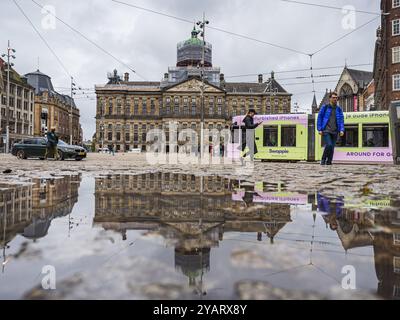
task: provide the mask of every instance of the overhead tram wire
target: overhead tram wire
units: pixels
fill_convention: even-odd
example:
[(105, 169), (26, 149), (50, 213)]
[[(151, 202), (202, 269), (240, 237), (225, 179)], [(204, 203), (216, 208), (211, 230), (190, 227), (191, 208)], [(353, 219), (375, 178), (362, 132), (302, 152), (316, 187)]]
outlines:
[[(329, 9), (338, 10), (342, 11), (343, 9), (343, 7), (339, 7), (324, 5), (313, 3), (304, 2), (291, 0), (281, 0), (282, 2), (286, 2), (288, 3), (304, 5), (311, 6), (319, 7)], [(355, 9), (357, 10), (350, 10), (352, 11), (365, 14), (381, 16), (382, 14), (383, 13), (371, 12), (372, 11), (359, 10)]]
[[(290, 73), (301, 72), (305, 72), (311, 70), (308, 68), (306, 69), (301, 69), (285, 70), (273, 72), (276, 74)], [(254, 73), (252, 74), (246, 74), (229, 76), (225, 76), (225, 78), (237, 78), (255, 76), (259, 75), (261, 73)], [(336, 69), (343, 68), (343, 65), (337, 65), (339, 66), (321, 67), (315, 68), (312, 70), (321, 70)], [(361, 64), (349, 65), (346, 67), (350, 67), (370, 66), (374, 64), (372, 63), (364, 63), (366, 64)], [(261, 74), (265, 75), (269, 75), (271, 73), (269, 72), (266, 72)]]
[[(293, 82), (295, 83), (290, 83), (282, 84), (283, 86), (298, 85), (303, 85), (310, 84), (310, 82)], [(338, 83), (347, 82), (343, 80), (336, 81), (332, 80), (332, 81), (330, 80), (328, 81), (316, 81), (315, 84), (322, 83)]]
[[(357, 28), (324, 46), (318, 50), (313, 53), (308, 53), (293, 49), (274, 44), (247, 36), (242, 35), (215, 27), (209, 27), (210, 29), (226, 33), (243, 38), (261, 43), (267, 44), (267, 45), (298, 53), (304, 55), (310, 56), (310, 69), (304, 71), (311, 70), (311, 75), (313, 87), (313, 93), (315, 89), (314, 83), (323, 83), (321, 82), (315, 82), (313, 78), (313, 71), (312, 60), (314, 56), (332, 45), (354, 33), (364, 27), (371, 23), (377, 19), (382, 15), (380, 14), (375, 17)], [(192, 24), (194, 22), (188, 19), (182, 18), (150, 9), (128, 3), (116, 0), (110, 0), (113, 2), (121, 4), (138, 9), (152, 13), (170, 18), (184, 22)], [(294, 85), (293, 83), (289, 85)]]
[(377, 16), (379, 17), (374, 17), (374, 18), (370, 20), (353, 30), (346, 34), (331, 42), (321, 48), (313, 53), (312, 54), (313, 56), (319, 53), (329, 47), (341, 40), (347, 37), (357, 31), (368, 25), (376, 20), (381, 17)]
[(124, 66), (137, 75), (142, 79), (146, 81), (146, 78), (144, 77), (131, 67), (118, 58), (95, 42), (86, 36), (81, 32), (54, 14), (39, 3), (35, 0), (31, 0), (34, 4), (46, 12), (54, 17), (63, 24), (76, 33), (82, 37), (93, 45), (104, 53), (106, 54), (122, 65)]
[(309, 76), (303, 76), (288, 78), (279, 78), (275, 80), (279, 81), (292, 80), (304, 79), (321, 78), (327, 78), (332, 77), (339, 76), (342, 74), (324, 74), (320, 75), (314, 75), (313, 77)]
[[(370, 23), (380, 17), (380, 13), (378, 16), (343, 36), (313, 53), (308, 53), (298, 50), (271, 43), (261, 40), (248, 36), (239, 34), (223, 29), (210, 26), (209, 29), (210, 29), (225, 33), (239, 37), (265, 44), (286, 50), (309, 56), (311, 55), (315, 55), (329, 46), (338, 41), (357, 31)], [(113, 2), (117, 3), (145, 11), (155, 14), (163, 16), (184, 22), (188, 23), (193, 24), (193, 20), (191, 20), (175, 16), (158, 11), (146, 8), (129, 3), (117, 0), (110, 0)], [(32, 0), (30, 1), (36, 1)]]
[(17, 2), (16, 0), (12, 0), (19, 10), (29, 23), (40, 38), (53, 55), (59, 63), (60, 65), (68, 76), (70, 79), (72, 76), (67, 69), (61, 60), (55, 52), (51, 47), (46, 40), (35, 26), (31, 20), (26, 14), (24, 10), (22, 8)]
[[(69, 78), (74, 78), (68, 70), (62, 61), (46, 40), (35, 26), (32, 21), (27, 15), (23, 9), (17, 2), (16, 0), (12, 0), (16, 6), (29, 23), (34, 30), (46, 46), (56, 59)], [(59, 91), (68, 91), (65, 93), (70, 93), (71, 89), (70, 87), (55, 87), (58, 88), (65, 88)], [(87, 90), (84, 91), (86, 91), (93, 90), (91, 89)]]
[[(253, 41), (264, 44), (281, 49), (304, 55), (309, 55), (308, 53), (298, 50), (280, 45), (271, 43), (263, 40), (258, 39), (245, 35), (240, 34), (227, 30), (222, 29), (216, 27), (208, 26), (208, 29), (214, 30), (220, 32), (228, 34), (245, 39)], [(170, 18), (193, 25), (193, 20), (188, 19), (175, 16), (158, 11), (146, 8), (129, 3), (121, 1), (115, 0), (111, 0), (112, 2), (128, 6), (134, 8), (152, 13)]]
[[(290, 51), (309, 56), (310, 58), (310, 65), (311, 75), (313, 87), (313, 93), (315, 90), (314, 84), (316, 83), (313, 78), (313, 71), (312, 60), (314, 56), (332, 45), (345, 38), (364, 27), (379, 18), (381, 15), (379, 14), (371, 20), (367, 22), (359, 27), (346, 34), (342, 36), (336, 40), (324, 46), (318, 50), (313, 53), (307, 53), (289, 48), (277, 45), (250, 37), (241, 35), (236, 33), (221, 29), (213, 27), (208, 27), (211, 29), (229, 34), (240, 37), (250, 40), (262, 43), (279, 48)], [(164, 16), (181, 21), (192, 24), (192, 20), (185, 19), (168, 14), (135, 5), (120, 1), (116, 0), (110, 0), (113, 2), (121, 4), (156, 14)]]

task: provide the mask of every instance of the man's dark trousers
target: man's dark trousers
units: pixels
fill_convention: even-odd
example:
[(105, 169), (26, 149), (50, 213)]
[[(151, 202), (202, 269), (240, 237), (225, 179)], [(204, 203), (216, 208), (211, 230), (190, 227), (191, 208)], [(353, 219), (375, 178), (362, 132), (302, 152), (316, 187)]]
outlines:
[(323, 135), (323, 139), (325, 144), (325, 148), (322, 159), (321, 164), (326, 165), (331, 165), (333, 159), (335, 146), (337, 141), (338, 135), (337, 133), (333, 134), (324, 132)]

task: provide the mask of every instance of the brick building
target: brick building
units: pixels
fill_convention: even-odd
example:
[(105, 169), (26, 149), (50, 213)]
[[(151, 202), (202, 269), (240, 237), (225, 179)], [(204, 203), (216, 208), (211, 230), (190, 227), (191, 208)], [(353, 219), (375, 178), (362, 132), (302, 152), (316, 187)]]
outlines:
[(374, 62), (374, 77), (376, 89), (375, 92), (375, 102), (377, 110), (388, 110), (391, 103), (400, 101), (400, 0), (381, 0), (381, 9), (383, 13), (381, 17), (381, 25), (377, 31), (377, 38), (375, 47)]

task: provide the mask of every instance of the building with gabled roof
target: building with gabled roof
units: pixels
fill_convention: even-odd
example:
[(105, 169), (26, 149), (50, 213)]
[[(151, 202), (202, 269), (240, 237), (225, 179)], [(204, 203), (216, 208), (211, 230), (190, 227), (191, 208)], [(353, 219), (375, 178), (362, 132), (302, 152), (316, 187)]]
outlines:
[(82, 145), (82, 129), (80, 125), (80, 112), (73, 99), (67, 95), (58, 93), (54, 88), (50, 77), (38, 70), (37, 71), (29, 73), (25, 75), (29, 84), (35, 88), (35, 95), (34, 134), (37, 136), (43, 136), (51, 127), (55, 127), (59, 138), (69, 144), (72, 136), (72, 144), (77, 145)]

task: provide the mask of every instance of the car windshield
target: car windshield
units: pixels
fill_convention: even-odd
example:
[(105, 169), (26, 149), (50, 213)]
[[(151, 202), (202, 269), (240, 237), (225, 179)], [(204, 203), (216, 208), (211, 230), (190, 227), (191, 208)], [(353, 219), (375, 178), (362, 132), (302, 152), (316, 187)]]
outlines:
[(64, 146), (68, 146), (68, 144), (62, 140), (59, 140), (58, 143), (58, 145)]

